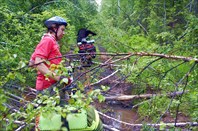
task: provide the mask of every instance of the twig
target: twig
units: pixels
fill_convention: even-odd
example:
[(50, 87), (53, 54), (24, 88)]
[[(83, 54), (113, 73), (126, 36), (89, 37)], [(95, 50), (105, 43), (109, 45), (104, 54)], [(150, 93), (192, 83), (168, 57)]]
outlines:
[(183, 76), (183, 78), (179, 80), (180, 81), (176, 83), (177, 88), (179, 84), (187, 77), (188, 77), (196, 65), (198, 63), (194, 63), (190, 70)]
[(22, 125), (18, 128), (14, 131), (20, 131), (27, 125), (25, 124)]
[(148, 33), (144, 26), (138, 21), (138, 23), (142, 29), (146, 32), (146, 35), (148, 35)]
[(157, 87), (159, 87), (162, 81), (166, 76), (168, 73), (169, 72), (172, 70), (185, 63), (185, 61), (177, 65), (166, 71), (165, 70), (163, 77), (162, 75), (162, 80), (161, 78)]
[(33, 103), (29, 101), (27, 101), (24, 99), (20, 97), (7, 92), (4, 93), (6, 94), (17, 99), (22, 100), (22, 101), (27, 103), (31, 103), (33, 106), (38, 107), (38, 104)]
[(129, 58), (133, 55), (132, 54), (128, 54), (128, 55), (116, 60), (110, 62), (107, 64), (112, 64), (116, 62), (124, 60)]
[[(185, 90), (187, 86), (188, 80), (188, 76), (187, 74), (186, 80), (183, 91), (182, 92), (181, 96), (179, 100), (179, 104), (177, 105), (176, 112), (175, 123), (177, 123), (177, 119), (179, 110), (180, 104), (182, 100), (183, 93)], [(176, 125), (175, 124), (175, 126), (176, 126)]]
[(149, 99), (144, 101), (143, 101), (135, 105), (133, 105), (132, 109), (137, 107), (143, 104), (152, 100), (153, 99)]
[(94, 83), (90, 84), (90, 86), (96, 85), (109, 78), (116, 74), (119, 70), (116, 70), (116, 71), (109, 75), (105, 77)]
[[(181, 96), (179, 100), (180, 102), (177, 107), (176, 110), (176, 116), (175, 121), (175, 125), (176, 127), (177, 118), (180, 104), (182, 100), (182, 95), (183, 97), (184, 92), (186, 89), (188, 82), (188, 78), (190, 74), (197, 64), (198, 63), (194, 63), (192, 67), (190, 69), (184, 76), (176, 85), (179, 85), (179, 82), (180, 84), (183, 80), (184, 79), (186, 78), (186, 81), (182, 92)], [(178, 89), (178, 86), (177, 87)]]
[[(28, 125), (28, 123), (22, 121), (14, 120), (13, 123), (21, 125), (25, 125), (23, 124)], [(2, 120), (6, 120), (4, 121), (8, 122), (11, 120), (5, 118)], [(29, 125), (36, 125), (33, 123), (29, 123)]]
[(166, 30), (166, 1), (164, 0), (164, 5), (163, 3), (164, 9), (164, 26)]
[(149, 67), (150, 65), (159, 60), (163, 58), (161, 57), (159, 58), (158, 58), (152, 61), (140, 71), (140, 73), (135, 77), (139, 77), (145, 69)]
[(170, 107), (172, 104), (172, 102), (175, 97), (176, 96), (172, 96), (171, 100), (166, 110), (165, 111), (160, 117), (156, 123), (159, 123), (164, 115), (167, 113), (170, 108)]
[(92, 71), (98, 68), (109, 65), (110, 64), (123, 60), (124, 60), (130, 57), (132, 55), (130, 54), (128, 55), (123, 57), (115, 60), (113, 61), (108, 62), (110, 63), (103, 63), (94, 67), (87, 71), (79, 75), (78, 76), (77, 78), (72, 81), (74, 82), (72, 82), (65, 87), (58, 90), (60, 91), (66, 88), (75, 82), (81, 77), (84, 75), (88, 74), (87, 73)]
[(11, 110), (18, 113), (21, 113), (19, 110), (10, 105), (6, 103), (4, 103), (2, 104)]
[(131, 76), (132, 72), (133, 68), (134, 70), (135, 65), (137, 62), (139, 58), (138, 57), (135, 61), (135, 63), (134, 61), (131, 69), (129, 73), (125, 76), (124, 76), (120, 79), (120, 83), (117, 83), (113, 86), (112, 86), (110, 90), (112, 89), (119, 84), (123, 82), (121, 81), (123, 81), (130, 76)]

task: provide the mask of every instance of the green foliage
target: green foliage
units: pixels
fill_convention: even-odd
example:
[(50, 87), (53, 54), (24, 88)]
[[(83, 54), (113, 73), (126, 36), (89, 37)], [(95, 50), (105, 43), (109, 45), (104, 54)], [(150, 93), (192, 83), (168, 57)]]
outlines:
[(155, 131), (155, 128), (152, 127), (145, 124), (144, 124), (141, 130), (142, 131), (149, 131), (147, 130), (151, 131)]
[[(25, 119), (29, 124), (39, 112), (51, 112), (55, 110), (65, 117), (69, 110), (55, 105), (60, 103), (58, 96), (48, 97), (44, 96), (36, 102), (48, 105), (44, 107), (40, 106), (35, 110), (32, 104), (28, 104), (26, 110), (20, 109), (20, 113), (14, 113), (10, 115), (7, 108), (1, 104), (7, 102), (7, 98), (3, 91), (8, 91), (18, 95), (21, 92), (16, 92), (11, 85), (17, 86), (22, 90), (27, 86), (35, 87), (35, 70), (26, 67), (31, 55), (42, 36), (45, 31), (45, 27), (43, 26), (43, 22), (50, 17), (57, 15), (64, 17), (68, 21), (69, 25), (66, 30), (65, 37), (59, 43), (63, 54), (70, 51), (71, 46), (77, 53), (76, 42), (76, 36), (78, 28), (86, 27), (96, 32), (98, 36), (93, 36), (96, 40), (96, 46), (105, 48), (107, 52), (112, 52), (116, 53), (125, 52), (154, 52), (168, 54), (172, 55), (189, 56), (197, 58), (198, 28), (197, 24), (198, 20), (197, 15), (197, 1), (191, 1), (189, 4), (189, 0), (177, 1), (163, 1), (149, 0), (145, 1), (131, 0), (102, 0), (101, 12), (97, 12), (96, 2), (92, 0), (87, 1), (83, 0), (58, 0), (54, 1), (40, 0), (41, 1), (33, 0), (8, 0), (10, 1), (0, 0), (1, 4), (0, 9), (0, 55), (1, 59), (0, 64), (0, 96), (1, 100), (0, 104), (1, 118), (6, 115), (11, 120)], [(179, 61), (166, 60), (162, 59), (152, 63), (157, 58), (143, 57), (133, 57), (126, 61), (122, 61), (122, 69), (118, 68), (122, 73), (127, 75), (132, 72), (127, 81), (133, 83), (133, 94), (149, 93), (149, 91), (165, 94), (168, 92), (179, 91), (183, 91), (187, 80), (186, 90), (189, 92), (181, 97), (175, 97), (171, 103), (169, 111), (174, 117), (176, 108), (180, 104), (179, 111), (190, 117), (193, 121), (197, 121), (198, 112), (197, 107), (197, 80), (198, 76), (197, 65), (186, 80), (185, 76), (195, 62), (187, 62), (183, 64)], [(170, 103), (171, 99), (167, 97), (154, 97), (151, 102), (146, 102), (138, 107), (138, 111), (142, 120), (146, 117), (154, 122), (159, 119), (160, 115), (165, 112)], [(98, 99), (101, 103), (105, 98), (100, 93), (108, 89), (105, 87), (100, 87), (104, 90), (94, 90), (86, 94), (82, 93), (84, 86), (81, 82), (77, 82), (80, 89), (75, 95), (71, 95), (70, 105), (84, 108), (90, 104), (94, 99)], [(1, 129), (11, 130), (18, 126), (12, 123), (0, 122)], [(56, 72), (60, 75), (63, 71), (67, 77), (67, 71), (62, 64)], [(142, 130), (155, 130), (145, 125)], [(162, 125), (161, 130), (165, 129)]]
[(160, 116), (160, 115), (164, 113), (166, 109), (166, 108), (170, 102), (166, 97), (154, 97), (152, 100), (152, 101), (147, 102), (140, 106), (140, 109), (139, 107), (138, 111), (141, 117), (139, 118), (141, 119), (145, 119), (143, 118), (148, 117), (146, 118), (153, 121), (151, 122), (156, 122), (158, 118), (159, 120)]

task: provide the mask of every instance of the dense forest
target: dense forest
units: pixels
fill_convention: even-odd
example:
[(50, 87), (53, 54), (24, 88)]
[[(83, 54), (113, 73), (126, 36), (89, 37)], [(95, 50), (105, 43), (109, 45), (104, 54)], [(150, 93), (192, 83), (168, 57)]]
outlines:
[[(93, 0), (0, 0), (0, 55), (1, 59), (0, 64), (0, 130), (33, 130), (35, 117), (39, 111), (48, 112), (55, 110), (65, 116), (67, 110), (55, 105), (58, 98), (55, 96), (48, 99), (44, 98), (40, 101), (26, 98), (29, 93), (34, 97), (36, 73), (35, 69), (28, 67), (28, 62), (32, 53), (46, 30), (43, 23), (47, 19), (53, 16), (60, 16), (66, 19), (68, 23), (65, 36), (59, 43), (65, 62), (70, 54), (75, 57), (72, 64), (78, 67), (78, 49), (76, 45), (76, 37), (77, 33), (80, 28), (86, 28), (93, 31), (98, 35), (90, 37), (95, 40), (95, 44), (97, 51), (93, 66), (80, 71), (81, 76), (77, 70), (75, 83), (80, 88), (74, 98), (80, 100), (76, 102), (71, 102), (71, 104), (85, 107), (95, 102), (104, 104), (110, 103), (112, 109), (118, 105), (135, 112), (138, 117), (135, 123), (128, 123), (112, 116), (108, 116), (108, 110), (98, 108), (103, 123), (106, 124), (106, 130), (116, 130), (113, 126), (120, 130), (164, 130), (168, 129), (173, 130), (197, 130), (198, 123), (198, 23), (198, 0), (102, 0), (100, 4)], [(40, 104), (41, 101), (48, 105), (44, 107), (35, 108), (35, 103)], [(107, 119), (118, 122), (116, 125), (125, 125), (123, 126), (116, 126), (109, 124)], [(116, 90), (112, 94), (108, 94), (111, 90)], [(118, 84), (112, 84), (114, 80)], [(85, 93), (83, 91), (91, 89)]]

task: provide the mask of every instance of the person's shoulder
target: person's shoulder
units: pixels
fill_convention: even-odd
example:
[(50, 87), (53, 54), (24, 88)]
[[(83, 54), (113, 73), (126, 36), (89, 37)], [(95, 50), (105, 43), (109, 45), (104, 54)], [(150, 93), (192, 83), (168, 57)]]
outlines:
[(40, 42), (42, 44), (44, 44), (50, 46), (51, 45), (52, 46), (56, 44), (56, 40), (54, 38), (47, 36), (45, 36), (45, 38), (44, 36)]
[(56, 41), (54, 37), (49, 36), (45, 36), (45, 38), (44, 36), (42, 40), (48, 41), (56, 43)]

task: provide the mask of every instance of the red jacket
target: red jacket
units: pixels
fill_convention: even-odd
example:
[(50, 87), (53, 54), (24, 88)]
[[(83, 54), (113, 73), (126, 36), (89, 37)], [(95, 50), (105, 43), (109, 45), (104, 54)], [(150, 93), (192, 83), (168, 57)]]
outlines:
[[(56, 41), (55, 36), (53, 36), (49, 34), (44, 34), (40, 42), (37, 46), (34, 52), (31, 57), (31, 61), (32, 60), (34, 61), (36, 57), (42, 58), (46, 60), (48, 60), (52, 58), (54, 58), (58, 56), (62, 56), (60, 52), (59, 46)], [(56, 82), (56, 81), (50, 78), (48, 79), (50, 80), (46, 80), (44, 75), (40, 72), (38, 70), (37, 75), (36, 86), (36, 90), (42, 90), (47, 88)], [(56, 64), (56, 65), (60, 63), (62, 59), (63, 58), (58, 58), (50, 60), (50, 64)], [(51, 66), (45, 63), (46, 66), (49, 67)]]

